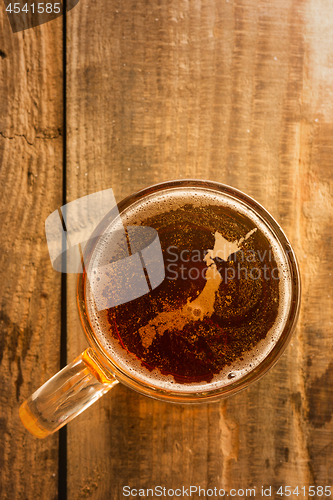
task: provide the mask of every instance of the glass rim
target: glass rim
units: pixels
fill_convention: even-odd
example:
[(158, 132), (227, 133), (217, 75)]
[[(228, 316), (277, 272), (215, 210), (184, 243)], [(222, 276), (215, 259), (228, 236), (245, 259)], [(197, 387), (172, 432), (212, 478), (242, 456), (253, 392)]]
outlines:
[[(215, 401), (228, 397), (245, 389), (251, 384), (262, 377), (266, 372), (276, 364), (288, 345), (299, 315), (301, 292), (301, 285), (299, 269), (295, 253), (288, 239), (280, 226), (273, 217), (264, 207), (251, 197), (235, 188), (217, 182), (194, 179), (180, 179), (159, 183), (142, 189), (123, 199), (117, 206), (117, 211), (111, 210), (98, 226), (106, 228), (119, 212), (120, 215), (127, 208), (150, 195), (154, 195), (165, 190), (190, 188), (203, 189), (218, 192), (242, 203), (260, 219), (276, 239), (284, 252), (289, 268), (291, 283), (291, 290), (289, 308), (284, 327), (272, 349), (258, 365), (237, 380), (226, 385), (201, 392), (172, 391), (168, 389), (162, 389), (140, 379), (139, 375), (135, 376), (127, 372), (111, 358), (96, 337), (90, 320), (86, 303), (86, 273), (78, 274), (77, 287), (77, 302), (82, 326), (89, 342), (103, 362), (119, 381), (140, 393), (153, 398), (176, 403), (195, 403)], [(87, 246), (87, 254), (89, 259), (97, 243)], [(90, 241), (95, 241), (94, 232)], [(100, 228), (96, 234), (102, 234)]]

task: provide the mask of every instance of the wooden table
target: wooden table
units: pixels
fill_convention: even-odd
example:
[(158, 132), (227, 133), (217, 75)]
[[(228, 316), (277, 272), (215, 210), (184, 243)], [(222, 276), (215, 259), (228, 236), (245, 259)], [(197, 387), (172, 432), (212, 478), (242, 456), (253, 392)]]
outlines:
[[(158, 1), (82, 0), (64, 17), (22, 32), (12, 33), (3, 2), (0, 2), (0, 182), (1, 190), (0, 385), (0, 498), (14, 500), (53, 500), (58, 498), (113, 500), (125, 498), (123, 487), (148, 489), (159, 485), (168, 489), (196, 487), (240, 491), (235, 498), (246, 498), (246, 489), (256, 487), (256, 497), (265, 498), (260, 489), (272, 487), (271, 499), (287, 498), (276, 493), (280, 486), (300, 489), (289, 498), (304, 499), (302, 487), (333, 485), (333, 465), (332, 256), (333, 202), (333, 5), (331, 0), (162, 0)], [(302, 274), (303, 300), (297, 331), (279, 363), (260, 381), (241, 394), (217, 404), (194, 407), (174, 406), (143, 397), (119, 385), (66, 427), (68, 431), (56, 434), (42, 441), (30, 436), (19, 422), (18, 405), (60, 368), (61, 337), (67, 344), (68, 362), (87, 346), (76, 313), (73, 276), (68, 275), (66, 283), (52, 268), (47, 250), (44, 227), (46, 217), (64, 203), (111, 186), (118, 201), (134, 191), (160, 181), (188, 177), (215, 180), (239, 188), (262, 203), (282, 225), (297, 253)], [(330, 498), (317, 489), (314, 498)]]

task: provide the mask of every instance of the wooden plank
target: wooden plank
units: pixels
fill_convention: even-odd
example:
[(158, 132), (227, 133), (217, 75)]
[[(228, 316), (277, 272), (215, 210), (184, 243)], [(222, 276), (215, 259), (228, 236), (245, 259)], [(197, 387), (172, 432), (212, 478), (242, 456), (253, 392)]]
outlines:
[[(332, 427), (332, 366), (330, 359), (332, 313), (330, 295), (332, 209), (331, 138), (333, 118), (332, 101), (332, 8), (329, 0), (283, 0), (278, 2), (249, 0), (191, 2), (179, 1), (146, 2), (82, 1), (68, 17), (68, 200), (111, 186), (118, 200), (146, 185), (174, 178), (190, 177), (205, 178), (233, 185), (253, 196), (266, 207), (281, 224), (298, 252), (303, 280), (303, 307), (298, 328), (290, 346), (277, 366), (262, 380), (240, 395), (215, 405), (192, 407), (174, 406), (146, 399), (119, 385), (69, 426), (68, 496), (70, 500), (86, 497), (96, 499), (123, 499), (123, 487), (148, 488), (160, 485), (173, 489), (195, 485), (205, 488), (244, 489), (256, 486), (257, 497), (262, 488), (285, 486), (329, 485), (333, 480)], [(69, 352), (72, 358), (86, 346), (83, 336), (79, 340), (72, 282), (69, 292)]]
[(0, 498), (5, 499), (34, 499), (39, 498), (54, 500), (57, 495), (58, 457), (58, 435), (42, 441), (30, 435), (21, 424), (19, 417), (19, 406), (26, 398), (59, 369), (60, 315), (60, 275), (53, 271), (48, 255), (44, 227), (46, 217), (62, 203), (62, 127), (63, 113), (62, 84), (62, 19), (21, 33), (12, 33), (3, 2), (0, 2), (0, 184), (1, 188), (0, 209), (1, 218), (0, 231), (1, 250), (0, 255), (1, 284), (0, 291), (0, 388)]

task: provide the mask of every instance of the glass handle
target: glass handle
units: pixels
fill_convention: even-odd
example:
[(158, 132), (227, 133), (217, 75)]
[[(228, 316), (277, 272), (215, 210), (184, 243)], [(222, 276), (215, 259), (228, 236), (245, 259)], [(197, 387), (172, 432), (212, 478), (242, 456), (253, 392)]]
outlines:
[(22, 422), (29, 432), (39, 438), (43, 438), (57, 431), (97, 400), (119, 382), (115, 378), (103, 365), (92, 349), (88, 348), (71, 363), (69, 364), (50, 379), (22, 404), (19, 411)]

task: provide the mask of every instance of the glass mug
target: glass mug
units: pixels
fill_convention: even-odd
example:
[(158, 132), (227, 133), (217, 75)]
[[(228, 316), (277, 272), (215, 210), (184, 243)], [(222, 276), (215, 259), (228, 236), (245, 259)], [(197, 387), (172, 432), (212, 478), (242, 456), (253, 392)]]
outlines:
[[(190, 180), (176, 180), (146, 188), (125, 199), (103, 219), (85, 247), (84, 272), (78, 275), (77, 298), (80, 319), (90, 345), (84, 352), (36, 391), (20, 408), (20, 417), (26, 428), (37, 437), (42, 438), (58, 430), (119, 382), (147, 396), (174, 403), (208, 403), (230, 396), (244, 389), (264, 375), (277, 361), (286, 348), (297, 321), (300, 303), (300, 276), (294, 252), (279, 225), (265, 209), (250, 197), (233, 188), (210, 181)], [(125, 259), (124, 247), (133, 258)]]

